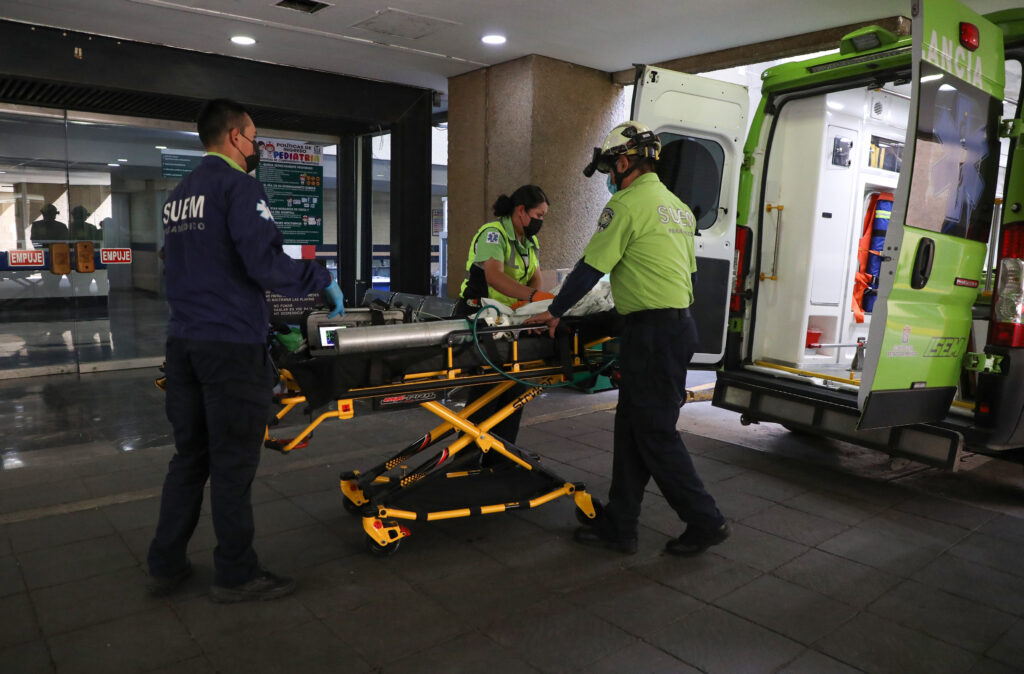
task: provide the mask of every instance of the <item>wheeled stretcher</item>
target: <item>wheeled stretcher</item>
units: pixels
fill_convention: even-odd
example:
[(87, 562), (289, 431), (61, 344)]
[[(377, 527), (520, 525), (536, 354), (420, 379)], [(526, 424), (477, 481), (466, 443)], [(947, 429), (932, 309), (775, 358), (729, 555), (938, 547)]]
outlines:
[[(443, 321), (449, 325), (415, 324), (383, 325), (336, 331), (324, 330), (326, 314), (308, 317), (305, 331), (312, 355), (284, 358), (280, 364), (290, 392), (281, 397), (279, 419), (300, 404), (316, 410), (335, 400), (338, 408), (318, 415), (297, 437), (287, 441), (268, 438), (268, 446), (286, 452), (301, 446), (313, 429), (328, 418), (352, 418), (356, 399), (414, 401), (440, 419), (440, 423), (391, 457), (367, 470), (343, 470), (339, 480), (346, 510), (361, 517), (369, 551), (384, 555), (392, 554), (410, 531), (402, 521), (434, 521), (538, 507), (562, 497), (572, 497), (580, 519), (593, 519), (599, 506), (580, 482), (568, 481), (542, 465), (540, 459), (489, 430), (538, 396), (546, 386), (554, 386), (585, 373), (597, 373), (609, 364), (605, 349), (594, 349), (617, 332), (613, 313), (564, 320), (556, 339), (519, 328), (474, 326), (465, 321)], [(458, 412), (442, 403), (444, 389), (490, 384), (487, 393)], [(526, 385), (514, 400), (484, 419), (473, 419), (475, 413), (518, 383), (506, 377), (510, 375)], [(487, 454), (497, 458), (484, 467), (480, 459)], [(323, 342), (336, 340), (334, 353), (327, 350)]]

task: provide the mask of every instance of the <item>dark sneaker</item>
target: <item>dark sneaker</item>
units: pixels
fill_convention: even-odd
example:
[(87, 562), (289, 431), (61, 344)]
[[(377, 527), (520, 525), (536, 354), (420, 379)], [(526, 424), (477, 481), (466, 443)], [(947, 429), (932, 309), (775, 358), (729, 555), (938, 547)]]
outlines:
[(731, 530), (727, 524), (723, 524), (718, 528), (711, 531), (702, 531), (689, 527), (678, 537), (667, 542), (664, 550), (670, 554), (680, 556), (689, 556), (701, 554), (709, 547), (720, 544), (730, 536)]
[(580, 526), (574, 533), (573, 538), (576, 542), (593, 547), (601, 547), (614, 550), (627, 555), (636, 554), (638, 546), (637, 538), (632, 538), (624, 539), (612, 537), (607, 535), (599, 528), (588, 526)]
[(212, 585), (210, 596), (212, 601), (219, 603), (233, 603), (258, 600), (274, 600), (291, 594), (296, 588), (295, 579), (277, 575), (261, 567), (255, 577), (242, 585), (227, 587), (216, 585)]
[(191, 576), (193, 572), (191, 565), (187, 565), (183, 570), (176, 574), (169, 576), (150, 576), (146, 586), (147, 594), (153, 597), (162, 597), (172, 594), (181, 584), (181, 583)]

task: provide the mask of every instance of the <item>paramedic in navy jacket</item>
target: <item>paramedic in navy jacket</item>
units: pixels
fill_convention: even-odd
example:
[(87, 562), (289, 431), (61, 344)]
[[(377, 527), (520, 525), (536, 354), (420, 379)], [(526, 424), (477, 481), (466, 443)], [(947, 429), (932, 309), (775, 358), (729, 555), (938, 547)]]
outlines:
[(262, 185), (250, 174), (258, 163), (255, 124), (242, 106), (222, 98), (207, 103), (197, 120), (200, 139), (207, 151), (199, 165), (173, 191), (162, 210), (167, 296), (171, 311), (166, 352), (166, 411), (173, 430), (176, 450), (165, 477), (158, 526), (148, 554), (149, 594), (160, 596), (174, 591), (192, 572), (185, 550), (199, 518), (205, 482), (209, 479), (213, 522), (217, 541), (211, 599), (221, 603), (282, 597), (294, 590), (295, 580), (271, 573), (260, 566), (253, 547), (254, 527), (250, 490), (258, 465), (275, 380), (266, 345), (270, 313), (264, 294), (268, 290), (297, 297), (324, 290), (335, 305), (331, 316), (343, 313), (341, 292), (326, 268), (290, 258), (282, 249), (283, 238), (276, 226)]

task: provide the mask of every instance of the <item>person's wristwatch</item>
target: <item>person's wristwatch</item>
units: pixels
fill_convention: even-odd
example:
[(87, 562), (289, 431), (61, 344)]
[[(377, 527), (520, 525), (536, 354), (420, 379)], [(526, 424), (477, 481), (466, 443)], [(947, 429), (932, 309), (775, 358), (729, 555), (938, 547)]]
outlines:
[(528, 300), (528, 302), (533, 302), (534, 297), (537, 291), (536, 289), (533, 289), (530, 294)]

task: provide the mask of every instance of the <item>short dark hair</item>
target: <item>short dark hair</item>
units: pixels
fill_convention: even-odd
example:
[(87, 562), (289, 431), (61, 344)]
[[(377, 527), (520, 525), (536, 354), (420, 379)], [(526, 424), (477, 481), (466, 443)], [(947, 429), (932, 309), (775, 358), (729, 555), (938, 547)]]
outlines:
[(503, 194), (499, 196), (492, 208), (493, 213), (495, 217), (505, 217), (511, 215), (515, 208), (520, 205), (524, 206), (526, 210), (530, 210), (545, 202), (550, 205), (546, 194), (539, 186), (528, 184), (520, 187), (509, 196)]
[(204, 147), (208, 148), (219, 143), (231, 129), (242, 129), (245, 123), (244, 118), (250, 113), (240, 104), (230, 99), (212, 99), (205, 104), (197, 120), (197, 124), (200, 140)]

